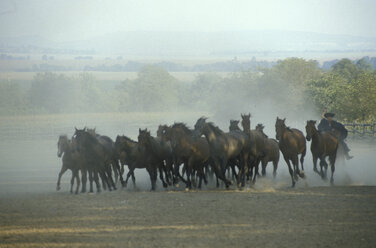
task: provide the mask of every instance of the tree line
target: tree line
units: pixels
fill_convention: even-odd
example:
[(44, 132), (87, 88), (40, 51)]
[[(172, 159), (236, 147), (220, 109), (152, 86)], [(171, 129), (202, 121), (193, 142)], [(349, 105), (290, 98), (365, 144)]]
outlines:
[(225, 114), (234, 111), (239, 112), (248, 111), (250, 107), (281, 110), (287, 113), (301, 112), (308, 109), (319, 113), (324, 106), (337, 114), (339, 119), (351, 121), (365, 121), (374, 120), (376, 116), (376, 73), (372, 66), (364, 59), (354, 62), (348, 59), (339, 60), (329, 71), (321, 69), (316, 61), (297, 58), (290, 58), (278, 61), (273, 67), (268, 68), (264, 67), (257, 70), (240, 70), (223, 78), (215, 73), (199, 73), (192, 82), (182, 82), (171, 75), (163, 67), (155, 65), (145, 65), (139, 70), (137, 78), (120, 82), (114, 87), (107, 87), (105, 82), (98, 81), (92, 74), (85, 72), (71, 76), (50, 72), (36, 73), (28, 88), (23, 87), (21, 83), (6, 81), (0, 83), (0, 115), (28, 114), (111, 112), (158, 111), (205, 111)]

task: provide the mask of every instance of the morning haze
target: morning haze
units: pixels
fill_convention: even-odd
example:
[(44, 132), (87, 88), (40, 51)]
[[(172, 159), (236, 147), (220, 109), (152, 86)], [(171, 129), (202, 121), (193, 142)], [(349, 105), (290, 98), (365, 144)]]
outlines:
[[(113, 0), (109, 1), (91, 0), (0, 0), (0, 247), (198, 247), (317, 247), (375, 247), (376, 156), (375, 152), (376, 90), (376, 2), (371, 0), (288, 0), (284, 1), (210, 0)], [(306, 139), (307, 120), (320, 121), (324, 107), (349, 129), (348, 144), (354, 158), (346, 161), (340, 152), (334, 168), (320, 161), (316, 167), (324, 172), (315, 173), (310, 137)], [(285, 125), (278, 126), (288, 136), (293, 127), (301, 130), (299, 151), (305, 162), (290, 169), (280, 148), (282, 136), (276, 134), (276, 120), (285, 119)], [(275, 178), (271, 163), (267, 164), (265, 176), (256, 176), (259, 162), (269, 157), (271, 149), (277, 164)], [(250, 115), (250, 130), (229, 131), (230, 120), (239, 121)], [(263, 132), (255, 129), (258, 124), (264, 125)], [(120, 176), (131, 178), (127, 185)], [(296, 154), (294, 143), (289, 148)], [(215, 138), (207, 133), (213, 129)], [(333, 182), (328, 180), (333, 173)]]

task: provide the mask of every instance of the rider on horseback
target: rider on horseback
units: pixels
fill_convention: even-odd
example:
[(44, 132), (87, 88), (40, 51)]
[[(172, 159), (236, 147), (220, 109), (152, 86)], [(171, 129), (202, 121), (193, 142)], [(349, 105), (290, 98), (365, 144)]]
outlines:
[(325, 107), (322, 114), (322, 118), (318, 126), (318, 131), (323, 132), (321, 131), (325, 131), (334, 132), (335, 131), (339, 133), (339, 137), (337, 137), (339, 141), (339, 142), (343, 147), (345, 152), (345, 156), (348, 160), (354, 157), (349, 155), (350, 150), (344, 140), (346, 139), (348, 132), (344, 125), (332, 119), (336, 115), (333, 113), (327, 113), (327, 111)]

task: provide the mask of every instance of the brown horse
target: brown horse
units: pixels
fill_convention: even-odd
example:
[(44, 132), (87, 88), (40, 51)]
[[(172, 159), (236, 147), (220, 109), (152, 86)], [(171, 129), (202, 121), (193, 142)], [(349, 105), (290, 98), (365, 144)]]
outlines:
[[(147, 129), (143, 130), (139, 129), (139, 133), (138, 140), (140, 146), (144, 149), (146, 154), (150, 159), (151, 162), (157, 165), (159, 170), (160, 178), (165, 188), (170, 184), (169, 178), (169, 174), (166, 169), (172, 167), (172, 150), (169, 142), (166, 142), (159, 138), (152, 137)], [(166, 177), (166, 181), (164, 180), (163, 173)], [(166, 167), (165, 165), (166, 162)]]
[[(255, 183), (256, 181), (256, 177), (258, 174), (258, 166), (260, 162), (265, 156), (265, 139), (263, 135), (259, 132), (255, 130), (250, 130), (251, 124), (250, 120), (251, 114), (245, 115), (247, 114), (241, 115), (242, 119), (241, 125), (242, 123), (243, 131), (249, 136), (250, 140), (250, 150), (249, 163), (250, 165), (247, 172), (247, 178), (253, 176), (252, 182)], [(254, 169), (254, 173), (253, 175), (253, 171)]]
[(148, 161), (145, 151), (137, 142), (125, 136), (117, 136), (115, 143), (115, 149), (119, 157), (119, 159), (122, 165), (127, 165), (129, 170), (124, 184), (125, 188), (131, 175), (132, 177), (133, 184), (135, 188), (135, 180), (134, 171), (137, 167), (141, 169), (145, 168), (149, 174), (151, 182), (151, 189), (152, 191), (156, 189), (157, 167), (153, 164)]
[[(288, 166), (290, 175), (292, 180), (292, 187), (296, 186), (295, 185), (295, 180), (298, 180), (298, 176), (304, 179), (304, 169), (303, 165), (304, 159), (306, 152), (306, 143), (304, 135), (300, 130), (292, 128), (287, 127), (285, 124), (285, 119), (280, 119), (277, 117), (275, 125), (276, 133), (276, 139), (279, 140), (279, 147)], [(299, 170), (299, 160), (298, 155), (301, 154), (300, 160), (301, 164), (302, 171)], [(290, 159), (294, 167), (291, 168)]]
[(204, 135), (209, 145), (211, 156), (215, 164), (215, 168), (220, 179), (224, 181), (227, 189), (231, 183), (225, 177), (225, 172), (229, 162), (234, 160), (239, 159), (240, 163), (240, 168), (237, 181), (238, 183), (238, 187), (244, 186), (244, 176), (247, 165), (250, 148), (250, 144), (248, 135), (241, 131), (232, 131), (228, 133), (225, 133), (212, 123), (210, 122), (206, 122), (206, 118), (202, 117), (197, 120), (195, 125), (195, 129), (199, 136)]
[(194, 131), (190, 129), (183, 123), (175, 123), (170, 127), (164, 126), (162, 131), (162, 136), (167, 140), (171, 142), (174, 160), (175, 170), (174, 168), (175, 183), (177, 177), (181, 178), (179, 171), (179, 166), (183, 161), (187, 176), (187, 180), (185, 181), (187, 190), (192, 188), (192, 180), (194, 172), (197, 172), (199, 179), (199, 183), (198, 188), (201, 189), (202, 179), (203, 179), (206, 185), (207, 181), (204, 172), (204, 168), (209, 164), (210, 155), (209, 146), (205, 138), (197, 137), (194, 135)]
[(262, 175), (265, 176), (266, 172), (266, 167), (269, 161), (273, 163), (273, 177), (275, 178), (279, 160), (280, 156), (279, 147), (278, 142), (274, 139), (270, 139), (263, 131), (264, 127), (261, 123), (256, 126), (256, 131), (260, 132), (264, 137), (265, 139), (264, 151), (265, 155), (262, 159), (261, 163), (262, 165)]
[[(77, 184), (76, 187), (75, 194), (77, 194), (80, 186), (79, 172), (81, 169), (82, 181), (86, 183), (86, 170), (83, 168), (84, 166), (82, 157), (80, 156), (73, 146), (72, 141), (68, 139), (66, 135), (61, 135), (57, 143), (58, 149), (57, 155), (59, 158), (62, 157), (62, 167), (59, 173), (58, 177), (57, 186), (56, 190), (60, 190), (60, 182), (62, 176), (68, 169), (72, 171), (71, 184), (70, 192), (73, 193), (74, 180), (76, 179)], [(85, 190), (83, 182), (82, 192), (86, 191)]]
[[(312, 158), (313, 156), (314, 171), (320, 175), (323, 179), (326, 178), (327, 170), (328, 165), (326, 161), (326, 157), (329, 157), (329, 161), (331, 166), (331, 177), (330, 181), (332, 185), (334, 181), (333, 175), (335, 170), (335, 166), (337, 151), (339, 143), (337, 138), (332, 133), (328, 132), (320, 132), (315, 128), (316, 121), (312, 120), (307, 121), (306, 130), (307, 135), (306, 136), (307, 141), (310, 141), (312, 138), (311, 146)], [(317, 160), (320, 159), (320, 173), (317, 169)], [(323, 171), (323, 167), (325, 168), (325, 172)]]
[(122, 185), (124, 186), (124, 181), (122, 176), (122, 172), (118, 162), (119, 158), (118, 158), (114, 148), (114, 144), (113, 140), (109, 137), (107, 136), (101, 135), (96, 132), (96, 128), (91, 129), (87, 127), (86, 131), (96, 138), (101, 145), (105, 148), (110, 157), (110, 163), (112, 167), (112, 171), (114, 172), (115, 179), (115, 183), (117, 183), (118, 179), (119, 178)]

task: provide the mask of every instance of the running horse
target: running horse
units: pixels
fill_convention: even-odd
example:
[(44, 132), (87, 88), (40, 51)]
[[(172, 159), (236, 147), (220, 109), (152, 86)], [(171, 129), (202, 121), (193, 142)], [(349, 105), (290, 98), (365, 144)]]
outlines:
[[(276, 138), (279, 142), (279, 147), (288, 166), (292, 182), (292, 187), (296, 186), (295, 185), (295, 181), (298, 180), (298, 176), (305, 178), (303, 164), (306, 153), (306, 141), (303, 133), (299, 130), (294, 128), (290, 128), (285, 125), (285, 119), (280, 119), (277, 117), (275, 125), (276, 133)], [(299, 160), (298, 155), (301, 154), (300, 160), (301, 166), (302, 171), (299, 170)], [(290, 161), (292, 162), (293, 167), (291, 167)]]
[[(318, 174), (324, 179), (326, 178), (328, 165), (326, 161), (326, 157), (329, 157), (329, 160), (331, 168), (331, 177), (330, 181), (333, 185), (334, 181), (333, 175), (335, 170), (335, 166), (337, 151), (339, 144), (338, 140), (335, 135), (330, 132), (319, 132), (316, 128), (316, 121), (312, 120), (308, 120), (306, 126), (306, 138), (308, 142), (312, 139), (311, 145), (311, 149), (314, 167), (313, 170)], [(317, 169), (317, 162), (320, 158), (320, 173)], [(326, 168), (324, 173), (323, 168)]]

